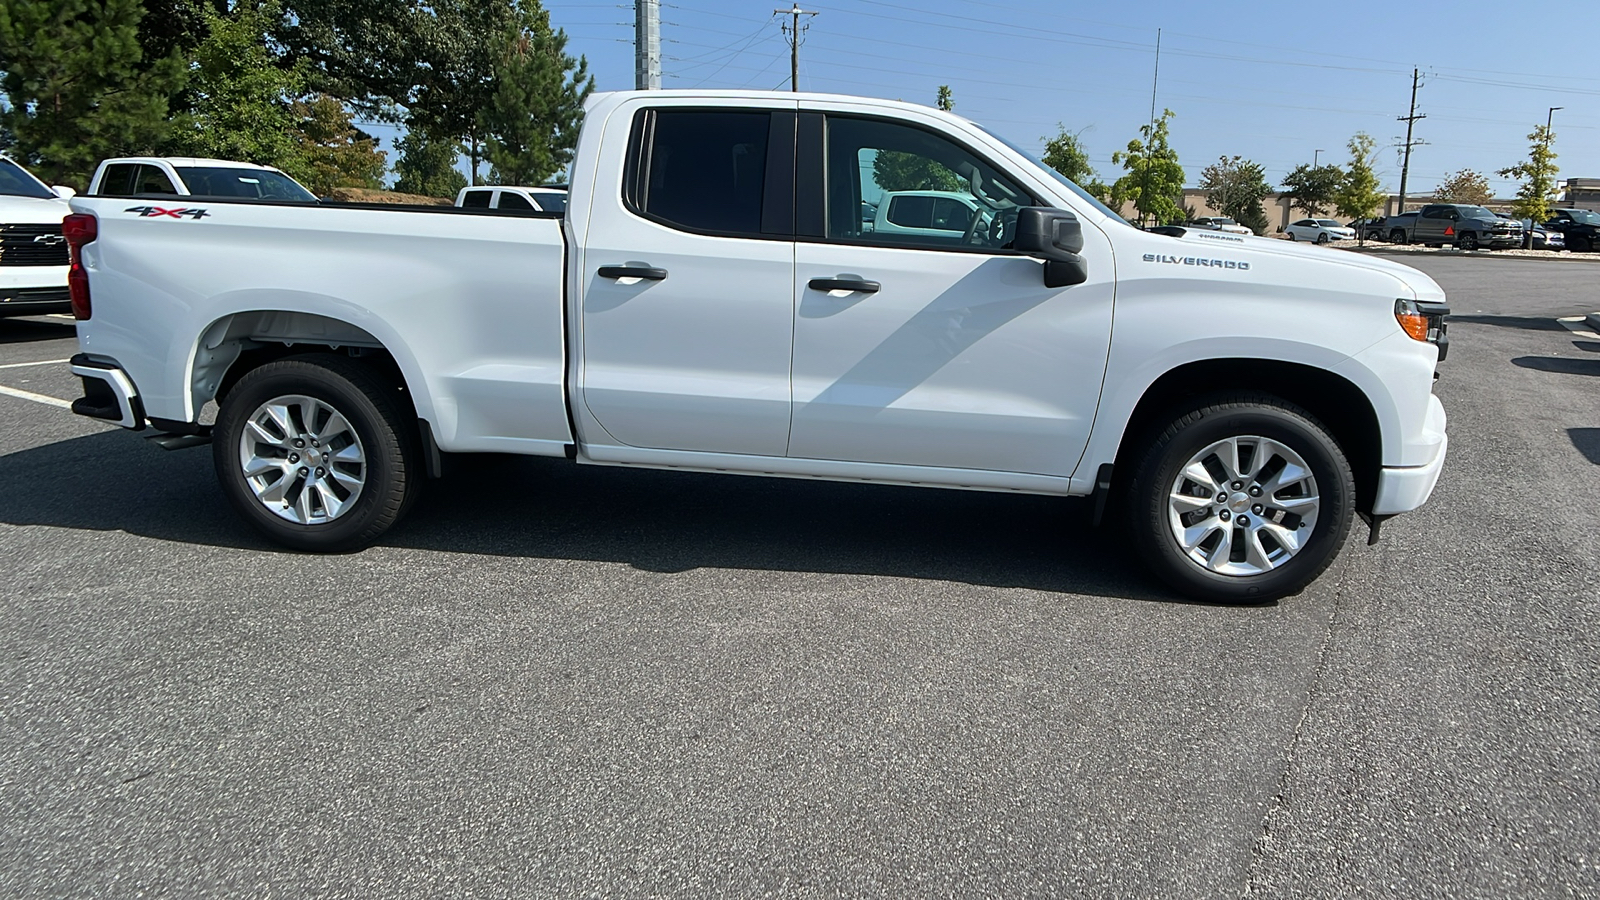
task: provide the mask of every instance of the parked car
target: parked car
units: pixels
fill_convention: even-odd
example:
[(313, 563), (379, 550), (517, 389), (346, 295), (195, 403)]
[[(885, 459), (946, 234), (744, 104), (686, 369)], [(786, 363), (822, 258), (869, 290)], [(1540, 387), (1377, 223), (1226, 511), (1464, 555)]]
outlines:
[(1547, 230), (1562, 233), (1566, 248), (1575, 252), (1591, 252), (1600, 246), (1600, 215), (1590, 210), (1562, 208), (1553, 210), (1551, 217), (1544, 225)]
[(549, 186), (531, 187), (509, 186), (481, 186), (464, 188), (458, 193), (455, 203), (456, 207), (532, 210), (561, 213), (565, 212), (569, 193), (563, 188)]
[(71, 212), (65, 200), (74, 194), (69, 187), (49, 187), (10, 158), (0, 155), (0, 317), (68, 312), (70, 307), (67, 283), (69, 253), (62, 229), (62, 219)]
[(1325, 244), (1335, 240), (1345, 240), (1354, 239), (1356, 235), (1354, 230), (1332, 219), (1320, 218), (1306, 218), (1293, 223), (1286, 227), (1285, 231), (1291, 241), (1312, 241), (1318, 244)]
[(319, 201), (309, 190), (275, 167), (217, 159), (167, 157), (128, 157), (101, 161), (92, 180), (88, 193), (102, 196), (125, 197), (193, 196), (314, 203)]
[(1389, 234), (1385, 226), (1386, 217), (1356, 219), (1346, 225), (1363, 240), (1385, 240)]
[(1522, 227), (1520, 223), (1504, 219), (1484, 207), (1470, 204), (1446, 204), (1428, 204), (1422, 207), (1410, 237), (1412, 242), (1434, 247), (1452, 244), (1463, 250), (1518, 248), (1522, 241)]
[(978, 201), (971, 195), (953, 191), (922, 190), (910, 191), (884, 192), (878, 204), (872, 229), (875, 234), (918, 236), (935, 236), (959, 238), (973, 227), (982, 228), (988, 221), (988, 210), (981, 210)]
[(1504, 213), (1495, 213), (1499, 218), (1519, 222), (1523, 230), (1525, 241), (1531, 249), (1547, 250), (1559, 252), (1565, 248), (1564, 237), (1561, 232), (1547, 229), (1544, 225), (1534, 222), (1530, 219), (1517, 220)]
[(1190, 221), (1188, 224), (1193, 227), (1205, 228), (1227, 233), (1242, 234), (1250, 234), (1254, 233), (1249, 228), (1240, 224), (1230, 217), (1200, 217)]
[[(212, 444), (219, 487), (241, 518), (280, 544), (330, 552), (373, 544), (403, 515), (445, 453), (502, 452), (609, 465), (1096, 498), (1086, 509), (1116, 507), (1130, 550), (1187, 596), (1258, 603), (1302, 589), (1330, 565), (1359, 514), (1373, 524), (1420, 506), (1432, 492), (1447, 454), (1446, 413), (1431, 387), (1446, 346), (1444, 292), (1426, 273), (1386, 260), (1192, 228), (1173, 236), (1140, 231), (1034, 157), (961, 117), (891, 100), (787, 92), (639, 91), (592, 96), (576, 146), (567, 214), (423, 206), (389, 209), (235, 201), (190, 203), (203, 216), (143, 216), (124, 199), (75, 197), (67, 222), (80, 349), (70, 367), (85, 383), (76, 413)], [(964, 190), (889, 194), (875, 223), (902, 231), (865, 232), (859, 202), (880, 193), (868, 160), (883, 151), (961, 174)], [(200, 416), (216, 400), (215, 424)]]

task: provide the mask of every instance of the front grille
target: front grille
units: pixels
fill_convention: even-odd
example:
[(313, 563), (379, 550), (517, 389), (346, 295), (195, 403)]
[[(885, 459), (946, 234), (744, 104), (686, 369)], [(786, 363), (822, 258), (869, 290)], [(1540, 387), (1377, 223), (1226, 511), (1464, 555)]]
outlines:
[(64, 266), (69, 264), (69, 247), (62, 236), (62, 225), (57, 224), (22, 224), (0, 225), (0, 266)]

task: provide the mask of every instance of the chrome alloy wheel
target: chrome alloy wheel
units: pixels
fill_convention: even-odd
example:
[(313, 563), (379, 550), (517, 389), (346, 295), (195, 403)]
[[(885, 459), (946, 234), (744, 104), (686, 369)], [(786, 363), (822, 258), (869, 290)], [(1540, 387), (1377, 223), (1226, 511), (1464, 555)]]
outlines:
[(1315, 529), (1319, 506), (1318, 488), (1309, 466), (1300, 455), (1281, 442), (1259, 436), (1237, 436), (1210, 444), (1193, 455), (1180, 471), (1171, 488), (1168, 517), (1171, 531), (1182, 552), (1195, 564), (1216, 574), (1247, 577), (1271, 570), (1289, 561), (1309, 540)]
[(369, 470), (361, 440), (346, 418), (324, 400), (302, 395), (286, 395), (265, 401), (250, 415), (240, 436), (239, 455), (245, 482), (265, 508), (284, 519), (303, 526), (331, 522), (351, 509), (361, 494)]

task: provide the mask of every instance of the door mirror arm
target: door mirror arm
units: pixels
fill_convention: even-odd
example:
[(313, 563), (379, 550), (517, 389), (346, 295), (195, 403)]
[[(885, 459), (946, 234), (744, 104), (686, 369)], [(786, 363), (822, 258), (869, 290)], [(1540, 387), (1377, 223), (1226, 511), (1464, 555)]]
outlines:
[(1084, 245), (1081, 223), (1071, 211), (1046, 207), (1028, 207), (1019, 210), (1013, 246), (1017, 251), (1045, 262), (1043, 276), (1046, 287), (1064, 287), (1084, 283), (1088, 277), (1087, 261), (1080, 255)]

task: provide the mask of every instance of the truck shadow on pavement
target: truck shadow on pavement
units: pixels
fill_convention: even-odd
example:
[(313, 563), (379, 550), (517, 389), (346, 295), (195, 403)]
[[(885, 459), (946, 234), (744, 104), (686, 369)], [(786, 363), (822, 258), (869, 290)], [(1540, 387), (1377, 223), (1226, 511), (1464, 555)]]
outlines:
[(63, 320), (0, 318), (0, 344), (32, 343), (44, 341), (68, 339), (75, 337), (75, 323)]
[(1543, 331), (1566, 332), (1565, 328), (1553, 317), (1474, 314), (1462, 315), (1452, 314), (1447, 319), (1448, 324), (1470, 324)]
[(1590, 376), (1600, 376), (1600, 360), (1580, 359), (1570, 359), (1559, 357), (1523, 356), (1512, 359), (1511, 362), (1518, 367), (1551, 373)]
[[(624, 563), (642, 571), (669, 573), (714, 568), (886, 576), (1176, 603), (1188, 603), (1147, 577), (1114, 528), (1093, 529), (1084, 501), (1032, 496), (579, 466), (564, 460), (472, 455), (448, 458), (445, 478), (428, 482), (418, 504), (379, 544), (386, 547), (468, 554)], [(262, 538), (234, 514), (215, 481), (208, 447), (166, 452), (120, 430), (95, 434), (0, 456), (0, 523), (121, 532), (160, 540), (274, 553), (286, 552)]]
[(1573, 445), (1587, 459), (1593, 464), (1600, 465), (1600, 428), (1570, 428), (1567, 433)]

